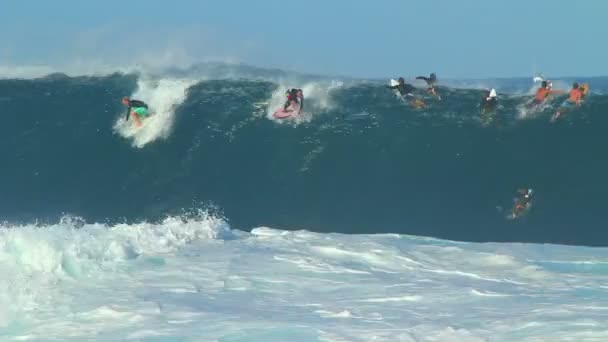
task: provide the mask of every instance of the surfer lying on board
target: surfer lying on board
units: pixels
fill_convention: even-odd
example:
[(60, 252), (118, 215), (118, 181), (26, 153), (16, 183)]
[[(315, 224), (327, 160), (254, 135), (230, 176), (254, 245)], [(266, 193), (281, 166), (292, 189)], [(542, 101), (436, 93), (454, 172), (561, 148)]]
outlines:
[(556, 90), (552, 90), (552, 86), (550, 82), (543, 80), (541, 84), (541, 87), (538, 88), (534, 99), (529, 105), (529, 107), (539, 106), (540, 105), (552, 94), (560, 94), (564, 92), (562, 91)]
[(126, 107), (127, 105), (126, 120), (128, 121), (130, 115), (133, 117), (137, 124), (137, 126), (141, 126), (141, 118), (148, 116), (148, 106), (145, 102), (138, 100), (132, 100), (127, 97), (123, 97), (122, 102)]
[(286, 110), (290, 106), (292, 102), (300, 104), (300, 111), (302, 111), (304, 107), (304, 100), (303, 93), (302, 89), (298, 89), (294, 88), (289, 90), (286, 93), (287, 99), (285, 104), (284, 105), (284, 110)]
[(516, 199), (515, 204), (513, 208), (511, 217), (516, 218), (520, 216), (530, 207), (532, 199), (533, 190), (528, 188), (529, 189), (521, 189), (517, 190), (518, 196)]
[(415, 87), (409, 84), (405, 83), (404, 79), (405, 78), (401, 77), (398, 80), (398, 84), (393, 86), (386, 86), (387, 88), (392, 89), (397, 89), (402, 97), (407, 96), (411, 96), (413, 91), (415, 90)]
[(573, 83), (573, 84), (572, 88), (569, 93), (569, 97), (567, 101), (571, 103), (579, 106), (583, 97), (583, 90), (579, 85), (577, 82)]
[(560, 107), (553, 116), (551, 120), (553, 121), (560, 117), (561, 114), (568, 109), (574, 106), (580, 106), (582, 100), (586, 92), (586, 88), (580, 87), (578, 83), (574, 82), (571, 90), (570, 90), (568, 99), (562, 103)]
[(416, 77), (416, 79), (420, 80), (424, 80), (427, 84), (428, 88), (427, 87), (427, 92), (433, 96), (437, 97), (440, 101), (441, 97), (437, 94), (435, 89), (434, 86), (437, 81), (437, 78), (435, 73), (431, 73), (429, 77), (421, 76)]

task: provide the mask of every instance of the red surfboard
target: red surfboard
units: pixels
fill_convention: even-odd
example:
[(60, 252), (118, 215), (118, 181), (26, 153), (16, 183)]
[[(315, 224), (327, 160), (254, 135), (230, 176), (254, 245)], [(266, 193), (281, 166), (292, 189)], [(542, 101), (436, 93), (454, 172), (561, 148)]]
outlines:
[(298, 103), (292, 102), (290, 106), (288, 106), (286, 110), (282, 107), (276, 110), (273, 114), (274, 117), (278, 119), (285, 119), (299, 114), (300, 109), (300, 105)]

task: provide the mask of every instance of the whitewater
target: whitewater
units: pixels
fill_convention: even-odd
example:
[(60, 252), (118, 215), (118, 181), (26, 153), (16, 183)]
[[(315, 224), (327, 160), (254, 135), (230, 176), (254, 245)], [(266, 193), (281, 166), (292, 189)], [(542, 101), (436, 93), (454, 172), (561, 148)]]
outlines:
[(607, 299), (608, 255), (605, 249), (525, 244), (468, 243), (393, 234), (364, 235), (322, 234), (302, 230), (288, 231), (259, 227), (247, 232), (232, 230), (224, 220), (202, 214), (188, 218), (170, 217), (158, 223), (119, 224), (112, 226), (79, 223), (77, 219), (67, 218), (55, 225), (39, 227), (31, 226), (3, 227), (0, 232), (1, 289), (0, 334), (3, 341), (387, 341), (600, 341), (608, 338), (604, 323), (608, 315)]
[[(562, 99), (551, 99), (542, 110), (529, 114), (524, 108), (535, 87), (530, 79), (484, 80), (447, 80), (438, 87), (443, 101), (428, 100), (427, 109), (411, 110), (385, 87), (386, 81), (303, 75), (243, 66), (208, 64), (161, 74), (116, 72), (104, 75), (68, 76), (64, 74), (0, 80), (0, 153), (5, 158), (0, 177), (0, 341), (449, 341), (605, 341), (608, 337), (608, 236), (605, 212), (607, 162), (604, 155), (608, 81), (604, 78), (590, 79), (592, 94), (582, 107), (555, 124), (547, 119)], [(271, 116), (290, 86), (305, 90), (306, 112), (294, 120), (279, 121)], [(529, 215), (514, 221), (504, 219), (513, 202), (514, 191), (520, 186), (532, 186), (539, 195)], [(134, 128), (119, 100), (125, 96), (147, 101), (156, 113), (139, 129)], [(498, 88), (500, 103), (495, 124), (483, 125), (479, 117), (478, 101), (488, 87)], [(565, 91), (572, 80), (555, 80), (554, 85)]]

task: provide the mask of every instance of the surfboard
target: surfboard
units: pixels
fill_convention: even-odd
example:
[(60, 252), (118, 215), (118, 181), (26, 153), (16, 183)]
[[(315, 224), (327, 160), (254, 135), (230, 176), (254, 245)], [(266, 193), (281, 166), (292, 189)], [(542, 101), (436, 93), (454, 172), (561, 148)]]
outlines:
[(278, 109), (273, 113), (273, 117), (277, 118), (278, 119), (285, 119), (294, 116), (298, 115), (300, 110), (300, 105), (297, 103), (293, 103), (285, 109), (282, 107)]
[(582, 90), (583, 98), (587, 96), (589, 91), (589, 85), (587, 83), (583, 83), (581, 87), (582, 87), (583, 91)]
[[(422, 108), (426, 106), (426, 104), (422, 99), (416, 98), (412, 98), (415, 96), (411, 93), (409, 93), (402, 96), (397, 89), (394, 89), (395, 94), (399, 95), (404, 101), (408, 102), (410, 106), (416, 109), (418, 109)], [(393, 86), (399, 85), (399, 81), (392, 79), (391, 78), (389, 83), (392, 87)], [(409, 100), (407, 99), (405, 98), (409, 98)]]
[(410, 104), (413, 108), (418, 109), (425, 107), (426, 104), (425, 103), (423, 100), (416, 98), (410, 102)]

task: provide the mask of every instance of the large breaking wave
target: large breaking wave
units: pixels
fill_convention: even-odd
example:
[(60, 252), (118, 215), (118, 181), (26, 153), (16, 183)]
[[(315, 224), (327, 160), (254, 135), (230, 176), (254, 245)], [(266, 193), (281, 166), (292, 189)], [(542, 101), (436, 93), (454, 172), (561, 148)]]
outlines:
[[(82, 217), (89, 222), (154, 220), (186, 210), (212, 207), (220, 210), (235, 228), (250, 229), (259, 225), (352, 233), (402, 233), (472, 241), (519, 241), (607, 245), (605, 206), (608, 164), (605, 156), (608, 97), (602, 94), (607, 80), (599, 78), (589, 80), (593, 92), (584, 106), (552, 125), (548, 118), (563, 99), (556, 98), (539, 114), (522, 113), (522, 105), (529, 100), (533, 85), (529, 79), (452, 81), (439, 88), (444, 101), (427, 100), (428, 107), (419, 111), (407, 107), (384, 87), (386, 81), (346, 79), (289, 74), (281, 71), (219, 65), (210, 65), (153, 76), (139, 73), (73, 77), (57, 74), (35, 79), (7, 79), (0, 81), (3, 167), (0, 172), (0, 217), (10, 223), (55, 222), (64, 214)], [(307, 111), (297, 121), (277, 122), (270, 113), (283, 102), (283, 91), (294, 86), (305, 89)], [(124, 122), (121, 96), (132, 96), (148, 102), (158, 113), (138, 132)], [(504, 220), (517, 187), (533, 187), (539, 196), (530, 215), (519, 221)], [(483, 87), (497, 87), (501, 101), (494, 124), (485, 127), (480, 120), (478, 105)]]

